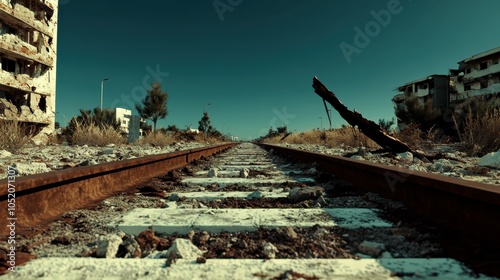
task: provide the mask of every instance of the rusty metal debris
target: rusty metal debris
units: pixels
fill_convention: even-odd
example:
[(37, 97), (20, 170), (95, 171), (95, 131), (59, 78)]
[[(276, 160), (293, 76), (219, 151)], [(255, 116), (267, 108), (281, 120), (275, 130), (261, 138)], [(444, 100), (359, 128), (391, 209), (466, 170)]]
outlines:
[[(169, 171), (183, 167), (190, 163), (203, 157), (207, 157), (225, 150), (237, 144), (235, 142), (225, 144), (144, 157), (89, 166), (79, 167), (46, 173), (27, 176), (16, 178), (16, 204), (23, 207), (16, 207), (16, 234), (32, 231), (37, 225), (46, 223), (67, 211), (90, 206), (108, 197), (124, 191), (139, 183), (154, 177), (167, 174)], [(8, 192), (6, 187), (0, 190), (0, 216), (7, 217), (8, 201)], [(9, 234), (9, 227), (1, 227), (0, 232), (0, 239), (6, 238)], [(0, 185), (8, 186), (8, 179), (0, 180)]]
[(496, 221), (500, 220), (500, 190), (495, 186), (472, 181), (468, 181), (456, 178), (368, 162), (364, 162), (343, 157), (320, 154), (268, 144), (258, 144), (262, 147), (273, 150), (280, 154), (289, 156), (303, 162), (310, 163), (315, 162), (324, 170), (350, 182), (362, 189), (379, 193), (388, 198), (403, 202), (408, 207), (421, 214), (427, 215), (434, 220), (462, 233), (470, 235), (473, 239), (488, 242), (489, 246), (500, 247), (500, 242), (498, 238), (500, 234), (500, 224)]

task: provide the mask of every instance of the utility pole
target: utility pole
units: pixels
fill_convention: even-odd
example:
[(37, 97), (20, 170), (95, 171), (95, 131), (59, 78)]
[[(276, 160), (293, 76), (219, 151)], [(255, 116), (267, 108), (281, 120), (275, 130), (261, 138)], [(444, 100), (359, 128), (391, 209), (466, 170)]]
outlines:
[(103, 104), (103, 99), (104, 85), (104, 81), (109, 80), (109, 78), (104, 78), (101, 82), (101, 88), (100, 103), (100, 108), (102, 112)]

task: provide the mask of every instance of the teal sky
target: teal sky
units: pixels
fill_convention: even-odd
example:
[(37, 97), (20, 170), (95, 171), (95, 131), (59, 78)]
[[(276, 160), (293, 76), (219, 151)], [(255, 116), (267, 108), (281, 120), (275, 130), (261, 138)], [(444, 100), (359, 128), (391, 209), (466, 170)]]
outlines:
[[(498, 33), (500, 4), (498, 0), (471, 1), (467, 0), (384, 0), (342, 1), (338, 0), (294, 1), (235, 0), (129, 1), (61, 0), (59, 8), (56, 119), (63, 125), (82, 108), (89, 109), (100, 106), (101, 79), (110, 78), (104, 84), (104, 107), (118, 106), (134, 110), (133, 104), (141, 100), (154, 81), (159, 81), (168, 93), (168, 116), (158, 122), (158, 127), (176, 126), (197, 128), (205, 106), (216, 129), (246, 139), (253, 139), (266, 133), (269, 129), (286, 124), (289, 131), (302, 131), (329, 126), (322, 102), (310, 86), (315, 75), (349, 108), (355, 108), (367, 118), (376, 121), (395, 117), (391, 99), (399, 85), (433, 74), (447, 74), (449, 68), (457, 68), (457, 62), (480, 52), (500, 46)], [(346, 122), (333, 110), (332, 126), (337, 127)]]

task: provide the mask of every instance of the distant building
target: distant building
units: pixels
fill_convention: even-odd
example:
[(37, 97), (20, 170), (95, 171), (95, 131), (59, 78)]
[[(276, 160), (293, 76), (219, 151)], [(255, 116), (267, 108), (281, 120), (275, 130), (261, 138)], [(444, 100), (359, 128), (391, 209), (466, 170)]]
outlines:
[(459, 62), (459, 68), (450, 70), (448, 75), (441, 75), (435, 74), (422, 79), (407, 83), (397, 88), (400, 93), (396, 95), (392, 98), (396, 110), (404, 109), (404, 101), (411, 97), (416, 97), (419, 101), (423, 103), (431, 99), (434, 107), (442, 110), (466, 100), (472, 97), (480, 97), (490, 101), (496, 105), (500, 105), (500, 73), (500, 47), (471, 56)]
[(56, 80), (57, 34), (57, 24), (58, 0), (0, 0), (0, 110), (0, 119), (9, 120), (16, 120), (36, 126), (41, 130), (40, 137), (54, 132), (55, 118)]
[[(131, 124), (132, 111), (128, 109), (122, 108), (114, 108), (112, 109), (106, 109), (114, 112), (115, 117), (115, 120), (120, 123), (120, 128), (121, 132), (125, 134), (129, 134), (130, 130)], [(140, 118), (139, 123), (139, 134), (140, 136), (144, 136), (144, 131), (140, 128), (140, 124), (145, 122), (143, 118), (137, 117)], [(137, 129), (134, 124), (134, 129)]]
[(198, 134), (199, 133), (199, 129), (194, 129), (190, 127), (187, 127), (186, 130), (186, 132), (194, 133)]
[(398, 87), (398, 91), (403, 93), (394, 96), (393, 101), (396, 107), (398, 106), (402, 106), (404, 100), (411, 97), (416, 97), (423, 102), (427, 102), (430, 98), (434, 107), (439, 108), (447, 108), (449, 104), (449, 91), (450, 77), (447, 75), (439, 75), (435, 74), (425, 78), (410, 82), (402, 86)]
[(122, 132), (128, 134), (129, 132), (129, 127), (131, 112), (131, 110), (122, 108), (114, 108), (115, 119), (120, 122), (120, 128)]
[(480, 53), (459, 62), (458, 61), (459, 66), (458, 70), (450, 70), (450, 74), (454, 91), (450, 97), (451, 102), (465, 99), (476, 96), (481, 96), (497, 94), (500, 92), (500, 47)]

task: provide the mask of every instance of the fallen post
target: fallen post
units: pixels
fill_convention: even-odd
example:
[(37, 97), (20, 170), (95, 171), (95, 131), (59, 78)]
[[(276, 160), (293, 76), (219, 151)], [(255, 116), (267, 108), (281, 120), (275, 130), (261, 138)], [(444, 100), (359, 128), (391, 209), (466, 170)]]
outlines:
[(361, 114), (355, 111), (351, 111), (336, 97), (334, 93), (330, 91), (321, 83), (317, 77), (314, 77), (312, 86), (318, 95), (332, 105), (347, 122), (352, 126), (357, 126), (361, 132), (374, 141), (384, 149), (398, 153), (409, 152), (418, 157), (428, 156), (420, 152), (417, 152), (405, 143), (385, 133), (378, 124), (370, 120), (365, 119)]

